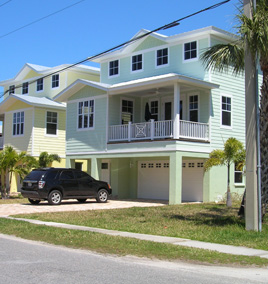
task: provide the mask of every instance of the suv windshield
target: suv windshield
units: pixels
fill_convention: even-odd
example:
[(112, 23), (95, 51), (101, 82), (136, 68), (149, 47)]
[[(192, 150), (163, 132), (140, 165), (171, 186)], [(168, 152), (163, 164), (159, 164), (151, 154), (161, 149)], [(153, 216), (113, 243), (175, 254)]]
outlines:
[(25, 177), (25, 179), (34, 180), (40, 180), (41, 178), (46, 172), (45, 170), (33, 170), (30, 174)]

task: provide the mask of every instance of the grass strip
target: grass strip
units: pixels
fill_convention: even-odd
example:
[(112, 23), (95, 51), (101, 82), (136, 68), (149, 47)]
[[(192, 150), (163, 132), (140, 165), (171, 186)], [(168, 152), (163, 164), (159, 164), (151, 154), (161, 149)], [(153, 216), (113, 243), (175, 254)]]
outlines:
[(264, 267), (268, 267), (268, 260), (257, 257), (238, 256), (225, 254), (206, 250), (176, 246), (169, 244), (165, 244), (139, 240), (129, 238), (110, 236), (101, 234), (76, 230), (71, 230), (58, 228), (54, 228), (42, 225), (36, 225), (21, 221), (4, 219), (0, 218), (0, 232), (4, 234), (12, 235), (26, 239), (44, 242), (57, 245), (62, 245), (67, 247), (91, 250), (100, 253), (114, 254), (119, 256), (132, 255), (140, 257), (155, 258), (163, 260), (176, 261), (186, 261), (219, 265), (253, 266)]
[(239, 207), (228, 208), (223, 204), (184, 204), (178, 205), (158, 207), (140, 208), (136, 207), (124, 209), (104, 210), (95, 210), (71, 212), (63, 212), (41, 213), (22, 215), (15, 216), (33, 219), (78, 225), (123, 231), (164, 236), (177, 237), (208, 242), (248, 247), (258, 249), (268, 250), (268, 223), (267, 218), (264, 220), (262, 232), (246, 231), (244, 219), (240, 218), (237, 214)]

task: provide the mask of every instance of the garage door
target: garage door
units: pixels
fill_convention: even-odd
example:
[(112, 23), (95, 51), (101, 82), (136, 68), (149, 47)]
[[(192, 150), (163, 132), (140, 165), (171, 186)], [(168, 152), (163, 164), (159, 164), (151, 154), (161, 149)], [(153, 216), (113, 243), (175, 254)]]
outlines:
[(169, 200), (169, 161), (143, 161), (138, 163), (138, 198), (152, 199), (156, 199)]
[(203, 167), (203, 162), (197, 161), (183, 161), (182, 166), (182, 201), (185, 202), (194, 202), (203, 201), (203, 172), (204, 174)]

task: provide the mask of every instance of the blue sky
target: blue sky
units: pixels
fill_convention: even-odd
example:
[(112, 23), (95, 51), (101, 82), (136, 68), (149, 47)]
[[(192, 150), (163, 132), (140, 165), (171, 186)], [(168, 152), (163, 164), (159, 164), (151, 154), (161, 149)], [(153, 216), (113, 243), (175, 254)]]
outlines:
[[(75, 3), (80, 0), (13, 0), (2, 6), (8, 0), (0, 0), (0, 81), (12, 78), (16, 75), (25, 63), (30, 63), (52, 67), (66, 63), (74, 63), (92, 55), (96, 54), (128, 40), (142, 28), (151, 30), (212, 5), (221, 2), (221, 0), (145, 0), (125, 1), (117, 0), (113, 1), (103, 0), (96, 1), (85, 0), (78, 4), (57, 14), (2, 38), (3, 35)], [(212, 25), (233, 33), (234, 17), (238, 0), (232, 0), (220, 7), (185, 20), (178, 26), (160, 33), (171, 35)]]

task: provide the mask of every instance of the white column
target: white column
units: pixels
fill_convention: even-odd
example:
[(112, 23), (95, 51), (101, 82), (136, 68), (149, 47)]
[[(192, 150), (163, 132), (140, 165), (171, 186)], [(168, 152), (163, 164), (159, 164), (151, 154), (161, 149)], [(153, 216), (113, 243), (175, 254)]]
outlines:
[(151, 134), (150, 132), (151, 136), (151, 140), (154, 140), (155, 132), (155, 125), (154, 121), (156, 120), (152, 119), (151, 118), (150, 124), (151, 122)]
[(131, 122), (132, 121), (128, 122), (128, 140), (130, 143), (131, 139)]
[(174, 86), (174, 121), (174, 139), (179, 139), (180, 133), (180, 128), (179, 130), (180, 124), (180, 87), (179, 83), (175, 83)]

